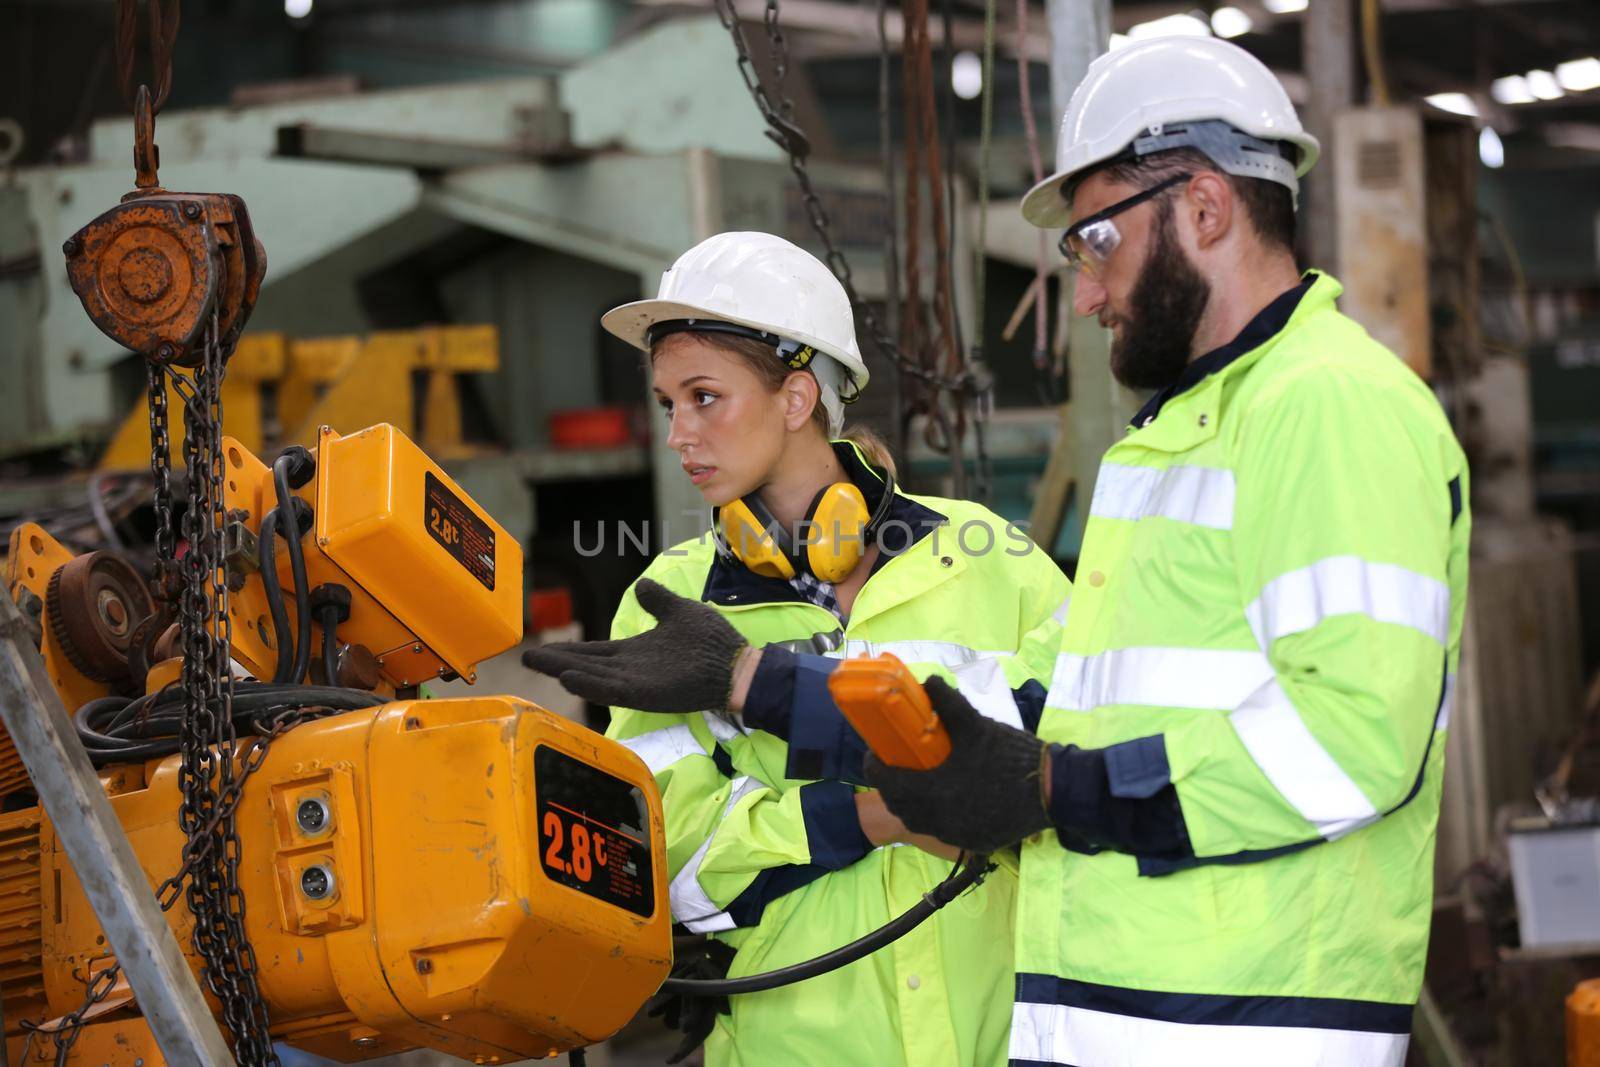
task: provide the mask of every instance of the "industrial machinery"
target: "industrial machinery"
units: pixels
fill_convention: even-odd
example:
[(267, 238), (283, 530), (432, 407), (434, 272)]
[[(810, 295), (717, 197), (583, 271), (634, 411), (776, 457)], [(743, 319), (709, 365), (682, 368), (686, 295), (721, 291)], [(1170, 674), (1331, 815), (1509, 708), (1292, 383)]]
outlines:
[[(418, 682), (457, 672), (470, 679), (477, 663), (521, 639), (521, 550), (412, 443), (380, 425), (348, 436), (323, 435), (312, 474), (289, 505), (307, 523), (301, 560), (273, 548), (280, 513), (273, 470), (224, 437), (227, 554), (222, 568), (235, 662), (252, 676), (234, 680), (233, 717), (239, 725), (235, 854), (243, 924), (272, 1038), (344, 1062), (423, 1046), (484, 1063), (538, 1056), (600, 1040), (622, 1025), (665, 978), (671, 955), (660, 803), (647, 768), (624, 748), (517, 698), (417, 699)], [(190, 940), (194, 920), (172, 881), (186, 854), (177, 724), (181, 669), (145, 581), (113, 553), (74, 557), (31, 524), (14, 532), (5, 570), (8, 593), (33, 618), (47, 671), (96, 763), (116, 813), (198, 972), (203, 962)], [(0, 816), (4, 868), (0, 963), (11, 1063), (49, 1061), (55, 1037), (75, 1033), (68, 1063), (162, 1062), (125, 982), (100, 981), (115, 962), (49, 819), (26, 801), (30, 784), (9, 741), (0, 741), (0, 786), (14, 810)], [(314, 686), (277, 680), (282, 655), (306, 660), (320, 647)], [(310, 453), (277, 464), (279, 472), (310, 471)]]
[[(135, 933), (107, 901), (106, 880), (147, 881), (207, 999), (185, 1023), (190, 1032), (221, 1023), (238, 1064), (276, 1064), (279, 1041), (345, 1062), (423, 1046), (486, 1064), (548, 1055), (609, 1037), (663, 981), (672, 961), (661, 803), (647, 766), (624, 748), (520, 699), (493, 696), (428, 700), (420, 685), (461, 675), (522, 639), (522, 546), (403, 433), (384, 423), (345, 436), (323, 426), (313, 448), (289, 447), (269, 466), (222, 430), (222, 380), (265, 274), (266, 258), (238, 196), (165, 191), (157, 178), (154, 119), (168, 91), (176, 9), (148, 3), (153, 78), (134, 86), (136, 3), (119, 0), (118, 69), (135, 115), (136, 189), (65, 242), (68, 278), (97, 328), (145, 362), (156, 521), (154, 581), (110, 551), (75, 557), (36, 523), (15, 529), (5, 567), (4, 654), (8, 657), (6, 731), (0, 738), (0, 972), (9, 1063), (78, 1064), (221, 1063), (227, 1051), (216, 1033), (172, 1061), (175, 1025), (156, 1005), (189, 976), (146, 966), (171, 940), (145, 897), (130, 912)], [(107, 809), (98, 795), (72, 805), (44, 769), (88, 753), (109, 803), (100, 856), (75, 829)], [(185, 494), (175, 493), (168, 397), (181, 402)], [(44, 665), (18, 686), (13, 665), (30, 635)], [(73, 730), (38, 741), (37, 723), (66, 713)]]

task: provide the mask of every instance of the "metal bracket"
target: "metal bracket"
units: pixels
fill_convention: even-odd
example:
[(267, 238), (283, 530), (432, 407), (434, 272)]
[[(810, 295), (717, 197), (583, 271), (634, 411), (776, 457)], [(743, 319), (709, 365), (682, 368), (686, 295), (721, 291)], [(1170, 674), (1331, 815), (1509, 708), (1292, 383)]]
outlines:
[(49, 682), (41, 656), (32, 645), (27, 621), (9, 597), (0, 596), (0, 714), (111, 946), (170, 1067), (216, 1067), (234, 1062), (232, 1055), (167, 922), (66, 712)]

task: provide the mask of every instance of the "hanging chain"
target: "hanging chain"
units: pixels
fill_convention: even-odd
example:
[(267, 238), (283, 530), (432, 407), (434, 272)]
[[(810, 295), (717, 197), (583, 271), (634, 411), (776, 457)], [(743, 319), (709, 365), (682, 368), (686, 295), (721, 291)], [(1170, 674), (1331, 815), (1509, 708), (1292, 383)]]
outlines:
[[(948, 349), (951, 366), (945, 374), (908, 357), (904, 347), (891, 337), (875, 312), (859, 296), (847, 258), (835, 243), (829, 218), (806, 166), (811, 144), (795, 119), (793, 102), (783, 90), (789, 63), (788, 45), (781, 29), (779, 0), (766, 0), (763, 19), (772, 61), (777, 101), (775, 106), (755, 67), (733, 0), (712, 0), (720, 22), (729, 33), (736, 52), (738, 70), (767, 127), (766, 136), (785, 151), (792, 172), (798, 184), (809, 223), (825, 249), (825, 262), (839, 281), (877, 348), (905, 375), (921, 382), (932, 391), (949, 393), (959, 406), (970, 404), (978, 445), (980, 495), (987, 495), (989, 482), (982, 426), (993, 408), (993, 378), (979, 361), (965, 361), (957, 350), (960, 342), (952, 337)], [(959, 436), (946, 430), (943, 435), (958, 483), (963, 480), (963, 460), (960, 455)], [(941, 425), (949, 422), (936, 401), (929, 409), (929, 416)], [(907, 279), (917, 273), (907, 257)], [(917, 177), (908, 172), (908, 194)], [(853, 392), (844, 402), (851, 403), (858, 397)], [(894, 301), (898, 294), (890, 292), (887, 300)], [(892, 205), (893, 188), (886, 191)], [(947, 257), (941, 267), (948, 269)]]
[(223, 563), (224, 500), (222, 495), (221, 384), (227, 358), (219, 339), (217, 315), (214, 310), (207, 328), (202, 362), (195, 370), (185, 393), (185, 453), (191, 495), (183, 523), (189, 546), (182, 562), (184, 578), (179, 620), (184, 657), (181, 681), (184, 709), (180, 738), (181, 827), (191, 842), (199, 839), (207, 861), (193, 866), (184, 897), (194, 920), (193, 945), (203, 961), (202, 974), (207, 987), (223, 1006), (223, 1021), (232, 1035), (236, 1060), (246, 1067), (278, 1063), (267, 1030), (267, 1013), (257, 984), (255, 962), (244, 927), (244, 901), (238, 885), (239, 844), (233, 813), (220, 807), (232, 781), (234, 740), (228, 594)]
[(154, 541), (156, 553), (155, 575), (158, 598), (166, 605), (175, 601), (178, 575), (174, 566), (175, 550), (172, 516), (171, 453), (166, 369), (153, 361), (147, 361), (148, 410), (151, 441), (151, 467), (154, 485), (153, 500), (156, 522)]
[(942, 375), (907, 358), (898, 343), (888, 336), (876, 314), (859, 296), (848, 261), (834, 242), (829, 218), (816, 191), (805, 161), (811, 149), (805, 133), (793, 120), (793, 102), (780, 91), (788, 66), (787, 44), (779, 26), (779, 0), (767, 0), (764, 17), (779, 92), (777, 105), (762, 83), (749, 50), (733, 0), (713, 0), (720, 21), (731, 37), (736, 51), (738, 69), (751, 96), (768, 127), (765, 135), (786, 152), (791, 170), (797, 180), (810, 225), (825, 249), (825, 262), (839, 280), (877, 347), (903, 372), (936, 389), (958, 394), (972, 392), (975, 382), (969, 373)]
[[(238, 767), (229, 784), (219, 796), (216, 809), (201, 834), (190, 836), (183, 849), (183, 861), (179, 869), (158, 887), (155, 895), (161, 911), (170, 911), (182, 898), (185, 885), (199, 865), (209, 861), (222, 822), (232, 819), (242, 796), (244, 785), (266, 759), (272, 742), (293, 727), (326, 714), (326, 708), (290, 708), (282, 710), (270, 719), (256, 724), (257, 733), (238, 755)], [(36, 1033), (48, 1033), (56, 1044), (56, 1067), (66, 1067), (69, 1053), (77, 1040), (89, 1010), (108, 996), (121, 975), (120, 963), (115, 962), (94, 975), (87, 985), (84, 999), (74, 1011), (63, 1017), (48, 1031), (42, 1023), (22, 1022), (20, 1027), (29, 1033), (29, 1048)]]

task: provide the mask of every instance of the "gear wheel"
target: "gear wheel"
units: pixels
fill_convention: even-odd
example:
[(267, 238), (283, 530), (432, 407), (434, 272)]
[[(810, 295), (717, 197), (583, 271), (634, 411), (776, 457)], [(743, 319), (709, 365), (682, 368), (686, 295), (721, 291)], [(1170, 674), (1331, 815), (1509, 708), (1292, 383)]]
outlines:
[(101, 550), (74, 558), (53, 573), (47, 585), (46, 610), (51, 630), (69, 661), (86, 677), (103, 683), (126, 679), (129, 671), (128, 655), (136, 627), (155, 611), (155, 602), (148, 586), (137, 570), (120, 557)]

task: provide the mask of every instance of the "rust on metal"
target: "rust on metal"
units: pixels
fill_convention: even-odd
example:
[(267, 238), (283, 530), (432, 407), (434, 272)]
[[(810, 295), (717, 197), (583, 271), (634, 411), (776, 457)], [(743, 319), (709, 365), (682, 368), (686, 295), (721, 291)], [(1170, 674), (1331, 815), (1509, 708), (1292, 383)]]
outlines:
[(110, 552), (98, 551), (74, 558), (56, 571), (48, 582), (46, 607), (50, 625), (65, 654), (75, 667), (92, 680), (107, 682), (126, 678), (129, 671), (129, 651), (141, 623), (155, 613), (156, 603), (147, 584), (132, 565)]
[(254, 305), (265, 271), (265, 254), (252, 229), (242, 199), (230, 194), (169, 193), (158, 189), (148, 194), (136, 193), (83, 228), (66, 242), (68, 277), (92, 321), (114, 341), (159, 363), (192, 366), (198, 354), (197, 343), (214, 307), (218, 313), (220, 339), (227, 349), (235, 343)]
[(93, 322), (110, 338), (157, 364), (193, 367), (199, 361), (201, 335), (215, 312), (223, 352), (231, 350), (253, 309), (265, 271), (265, 253), (254, 233), (244, 201), (232, 194), (170, 193), (159, 185), (155, 117), (169, 98), (172, 82), (172, 52), (178, 26), (179, 0), (145, 0), (151, 79), (137, 77), (138, 0), (117, 0), (116, 54), (120, 87), (134, 113), (136, 190), (64, 242), (69, 280)]

